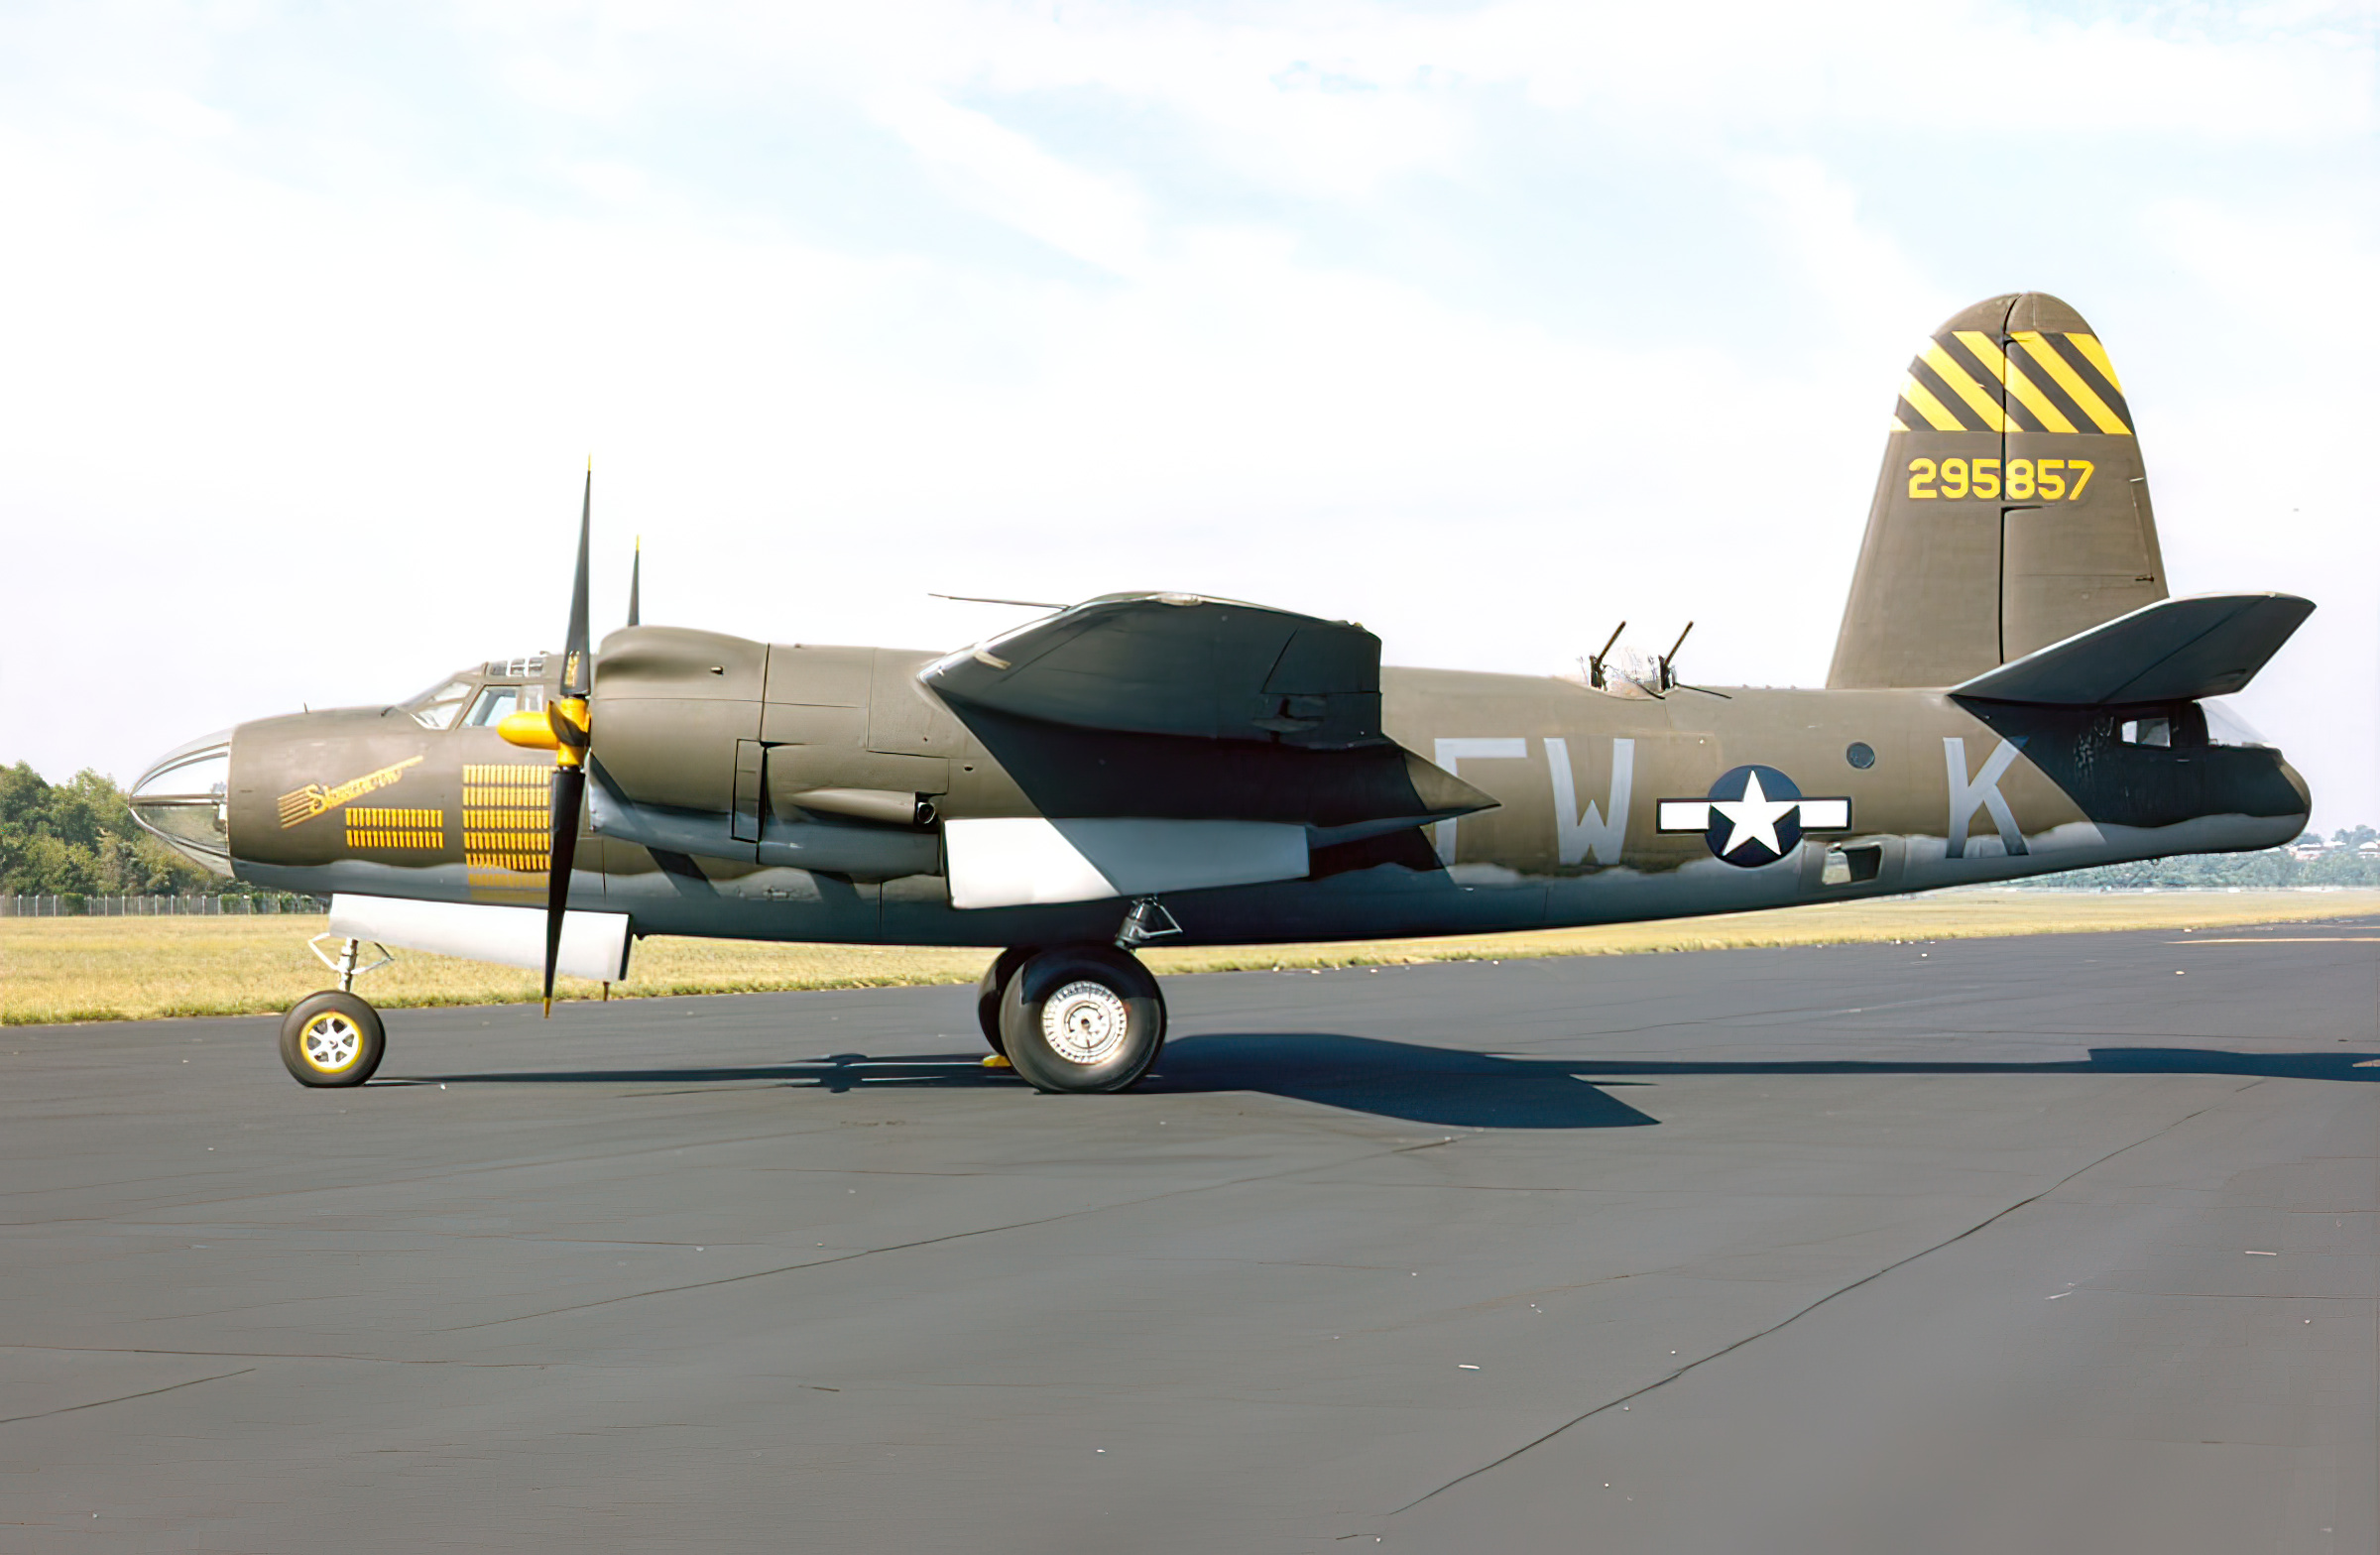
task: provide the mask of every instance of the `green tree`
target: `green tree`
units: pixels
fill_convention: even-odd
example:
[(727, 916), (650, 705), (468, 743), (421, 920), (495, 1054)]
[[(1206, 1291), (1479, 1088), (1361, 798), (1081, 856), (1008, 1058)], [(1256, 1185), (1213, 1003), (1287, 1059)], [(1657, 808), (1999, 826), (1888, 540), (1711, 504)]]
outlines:
[(137, 826), (123, 791), (105, 776), (86, 769), (64, 783), (50, 784), (25, 762), (0, 770), (0, 892), (15, 894), (173, 894), (209, 889), (218, 879)]

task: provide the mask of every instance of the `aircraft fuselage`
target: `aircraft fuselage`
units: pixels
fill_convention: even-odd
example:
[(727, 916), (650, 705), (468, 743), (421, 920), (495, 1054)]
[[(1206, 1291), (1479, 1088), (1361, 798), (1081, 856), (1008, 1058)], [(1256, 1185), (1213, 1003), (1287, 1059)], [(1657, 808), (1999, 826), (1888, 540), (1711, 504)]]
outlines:
[[(1993, 882), (2137, 858), (2275, 846), (2299, 834), (2308, 818), (2307, 786), (2273, 749), (2211, 743), (2197, 703), (2060, 708), (1969, 701), (1936, 690), (1673, 689), (1667, 697), (1619, 696), (1547, 677), (1392, 668), (1382, 670), (1384, 732), (1490, 796), (1496, 807), (1390, 836), (1316, 843), (1312, 877), (1167, 896), (1185, 944), (1324, 940), (1550, 927), (1700, 914)], [(933, 834), (954, 819), (1034, 814), (1022, 792), (968, 730), (914, 686), (933, 656), (861, 650), (778, 650), (841, 658), (871, 689), (862, 706), (765, 702), (769, 750), (814, 751), (842, 771), (940, 774), (931, 825), (908, 828), (915, 869), (831, 871), (763, 863), (722, 829), (723, 857), (642, 846), (583, 826), (571, 907), (631, 914), (636, 932), (811, 941), (994, 946), (1107, 938), (1123, 910), (1118, 898), (968, 910), (952, 906)], [(493, 727), (425, 728), (403, 708), (312, 712), (244, 725), (231, 736), (225, 838), (238, 877), (273, 889), (530, 905), (544, 901), (548, 758), (505, 744)], [(734, 773), (687, 772), (688, 798)], [(482, 690), (521, 682), (488, 675)]]

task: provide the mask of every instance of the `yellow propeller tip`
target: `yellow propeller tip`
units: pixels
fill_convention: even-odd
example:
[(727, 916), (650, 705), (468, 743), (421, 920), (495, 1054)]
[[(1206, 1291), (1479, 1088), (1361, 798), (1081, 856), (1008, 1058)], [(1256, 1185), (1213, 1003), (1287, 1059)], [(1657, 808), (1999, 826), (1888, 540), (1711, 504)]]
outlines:
[(543, 1018), (550, 1018), (552, 1001), (550, 997), (543, 999)]

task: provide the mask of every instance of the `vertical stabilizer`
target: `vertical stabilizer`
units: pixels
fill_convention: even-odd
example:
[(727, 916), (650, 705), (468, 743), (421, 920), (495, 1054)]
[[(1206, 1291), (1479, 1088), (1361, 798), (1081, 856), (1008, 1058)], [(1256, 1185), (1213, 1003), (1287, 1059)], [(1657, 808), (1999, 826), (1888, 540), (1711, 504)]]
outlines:
[(2055, 297), (2030, 293), (1989, 299), (1954, 316), (1922, 344), (1904, 379), (1828, 683), (1832, 687), (1950, 685), (2167, 596), (2162, 561), (2132, 417), (2110, 359), (2082, 316)]

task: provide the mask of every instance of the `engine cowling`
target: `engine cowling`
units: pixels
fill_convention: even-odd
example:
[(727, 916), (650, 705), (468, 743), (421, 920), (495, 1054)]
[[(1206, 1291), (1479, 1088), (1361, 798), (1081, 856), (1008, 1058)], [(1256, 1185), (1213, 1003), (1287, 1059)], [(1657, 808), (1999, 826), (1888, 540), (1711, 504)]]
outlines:
[(951, 786), (953, 760), (966, 744), (964, 730), (915, 679), (928, 655), (886, 650), (768, 645), (730, 636), (675, 628), (638, 627), (614, 634), (603, 646), (590, 704), (594, 780), (589, 799), (598, 833), (652, 848), (874, 879), (940, 872), (936, 802)]

